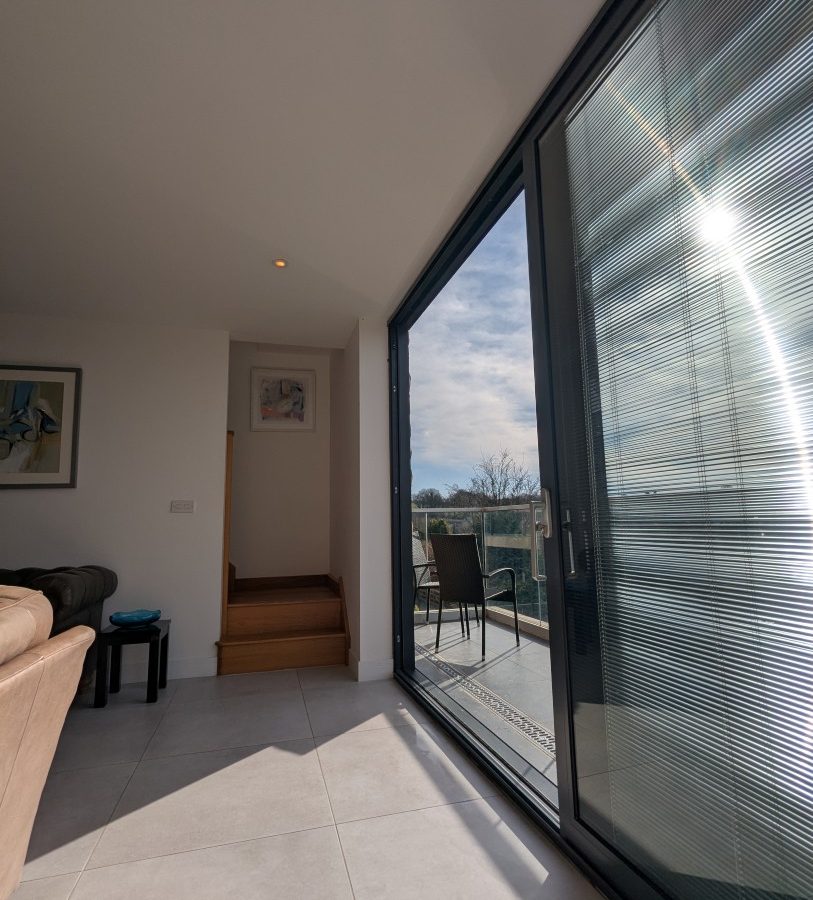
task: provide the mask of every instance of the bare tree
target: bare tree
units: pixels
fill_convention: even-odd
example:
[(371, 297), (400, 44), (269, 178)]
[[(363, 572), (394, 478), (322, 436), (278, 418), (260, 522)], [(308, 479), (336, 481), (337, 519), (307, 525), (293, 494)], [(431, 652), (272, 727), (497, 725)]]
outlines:
[(524, 503), (539, 496), (539, 480), (521, 463), (515, 460), (509, 449), (501, 448), (499, 452), (483, 456), (480, 462), (474, 466), (469, 485), (463, 489), (456, 484), (448, 486), (448, 502), (452, 505), (498, 506), (508, 503)]

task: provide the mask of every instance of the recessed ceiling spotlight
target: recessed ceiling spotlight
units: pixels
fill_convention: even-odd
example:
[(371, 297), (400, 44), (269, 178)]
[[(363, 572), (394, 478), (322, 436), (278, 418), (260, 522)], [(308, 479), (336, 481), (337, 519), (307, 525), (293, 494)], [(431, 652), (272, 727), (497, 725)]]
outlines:
[(282, 258), (277, 258), (273, 260), (275, 267), (280, 268), (285, 268), (288, 264), (286, 259)]

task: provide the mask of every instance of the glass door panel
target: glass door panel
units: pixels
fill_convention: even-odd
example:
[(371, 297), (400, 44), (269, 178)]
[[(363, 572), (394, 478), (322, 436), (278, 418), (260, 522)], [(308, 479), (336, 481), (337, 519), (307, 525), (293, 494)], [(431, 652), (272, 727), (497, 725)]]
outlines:
[[(470, 727), (501, 761), (551, 807), (556, 808), (556, 759), (544, 560), (540, 558), (537, 522), (545, 507), (540, 490), (526, 222), (525, 193), (515, 188), (506, 197), (505, 209), (409, 330), (409, 354), (412, 594), (414, 672), (428, 683), (435, 699)], [(450, 588), (435, 565), (433, 539), (438, 535), (474, 535), (481, 571), (502, 573), (487, 580), (486, 621), (474, 598), (466, 610), (443, 600)], [(513, 599), (504, 590), (515, 583), (516, 618)], [(480, 640), (485, 627), (485, 655)]]
[(813, 243), (813, 18), (809, 2), (695, 4), (669, 0), (657, 6), (579, 105), (540, 142), (554, 387), (557, 409), (559, 495), (570, 730), (573, 747), (572, 829), (584, 829), (621, 856), (659, 890), (674, 898), (811, 898), (813, 894)]

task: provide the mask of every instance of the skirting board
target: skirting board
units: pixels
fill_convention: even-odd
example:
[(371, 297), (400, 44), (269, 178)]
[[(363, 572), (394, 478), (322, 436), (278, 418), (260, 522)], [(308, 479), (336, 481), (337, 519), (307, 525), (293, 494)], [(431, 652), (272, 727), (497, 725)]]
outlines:
[(393, 677), (394, 664), (393, 659), (381, 660), (358, 660), (352, 649), (349, 654), (348, 664), (353, 677), (360, 682), (372, 681), (389, 679)]
[[(217, 675), (217, 657), (207, 657), (168, 660), (168, 679), (177, 679)], [(138, 650), (143, 652), (143, 657), (137, 658), (133, 648), (126, 647), (123, 654), (121, 679), (124, 684), (147, 682), (147, 656), (146, 649), (139, 646)], [(131, 659), (127, 660), (128, 651), (130, 651)]]

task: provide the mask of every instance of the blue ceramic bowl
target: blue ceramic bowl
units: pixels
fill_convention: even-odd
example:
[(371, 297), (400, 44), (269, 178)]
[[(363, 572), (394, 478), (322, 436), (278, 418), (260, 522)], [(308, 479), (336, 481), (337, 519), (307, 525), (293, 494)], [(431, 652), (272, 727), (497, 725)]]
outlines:
[(130, 611), (116, 612), (110, 615), (109, 620), (115, 626), (126, 628), (142, 627), (158, 620), (161, 615), (161, 610), (138, 609)]

